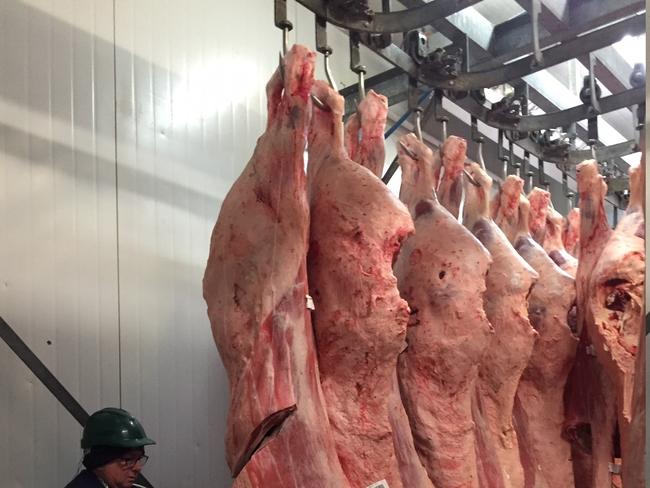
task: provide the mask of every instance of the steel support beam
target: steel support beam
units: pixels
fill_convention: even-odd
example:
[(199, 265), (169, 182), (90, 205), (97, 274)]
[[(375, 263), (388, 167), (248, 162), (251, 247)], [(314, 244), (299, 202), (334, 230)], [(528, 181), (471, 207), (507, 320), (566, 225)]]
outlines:
[[(560, 23), (547, 8), (543, 7), (540, 17), (540, 42), (543, 47), (565, 41), (585, 32), (632, 15), (644, 9), (645, 2), (637, 0), (589, 0), (591, 1), (569, 2), (564, 16), (566, 20)], [(533, 49), (531, 18), (529, 12), (531, 8), (531, 0), (518, 0), (519, 5), (527, 11), (501, 24), (495, 26), (489, 48), (490, 58), (481, 63), (476, 67), (485, 68), (498, 65), (508, 60), (531, 53)]]
[(440, 78), (435, 79), (430, 76), (424, 76), (420, 71), (419, 67), (409, 55), (393, 44), (385, 48), (376, 48), (371, 45), (367, 46), (385, 59), (403, 70), (410, 76), (417, 79), (427, 86), (448, 90), (465, 91), (496, 86), (516, 80), (524, 76), (613, 44), (628, 34), (633, 35), (639, 35), (645, 31), (645, 15), (637, 15), (626, 19), (547, 49), (543, 51), (544, 61), (542, 65), (533, 63), (534, 55), (528, 56), (500, 67), (489, 70), (463, 73), (456, 77), (447, 79)]
[(438, 19), (442, 19), (479, 2), (481, 0), (436, 0), (432, 2), (424, 2), (416, 8), (386, 13), (380, 12), (373, 12), (364, 18), (358, 18), (358, 16), (349, 16), (328, 8), (326, 0), (296, 0), (305, 7), (332, 24), (349, 30), (374, 33), (394, 33), (410, 31), (432, 23)]

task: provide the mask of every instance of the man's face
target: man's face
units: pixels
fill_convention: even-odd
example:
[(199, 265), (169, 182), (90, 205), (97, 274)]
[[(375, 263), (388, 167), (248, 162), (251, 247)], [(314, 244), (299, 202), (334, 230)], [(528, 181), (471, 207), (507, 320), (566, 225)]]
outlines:
[(96, 472), (110, 488), (131, 488), (147, 459), (142, 449), (135, 449), (127, 452), (119, 459), (113, 461), (97, 469)]

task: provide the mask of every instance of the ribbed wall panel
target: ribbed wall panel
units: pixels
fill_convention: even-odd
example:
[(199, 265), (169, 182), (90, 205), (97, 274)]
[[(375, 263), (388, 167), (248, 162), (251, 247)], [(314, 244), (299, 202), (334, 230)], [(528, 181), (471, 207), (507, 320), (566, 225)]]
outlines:
[[(0, 313), (87, 410), (119, 403), (116, 204), (113, 82), (112, 1), (59, 0), (51, 2), (4, 0), (0, 3), (0, 233)], [(31, 487), (62, 486), (75, 474), (81, 453), (79, 447), (80, 427), (2, 342), (0, 348), (0, 467), (3, 487)]]

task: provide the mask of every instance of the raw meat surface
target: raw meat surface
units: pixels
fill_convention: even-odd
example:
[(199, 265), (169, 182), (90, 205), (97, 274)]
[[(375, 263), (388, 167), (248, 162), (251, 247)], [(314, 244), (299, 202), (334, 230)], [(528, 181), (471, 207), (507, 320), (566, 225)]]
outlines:
[[(538, 275), (519, 255), (504, 234), (489, 216), (489, 197), (492, 180), (477, 164), (471, 164), (469, 171), (480, 186), (466, 185), (465, 224), (490, 252), (493, 262), (487, 275), (484, 308), (488, 319), (495, 331), (479, 367), (479, 378), (473, 408), (474, 420), (476, 424), (480, 487), (508, 487), (519, 488), (524, 486), (524, 473), (520, 457), (517, 437), (512, 421), (515, 396), (520, 378), (530, 359), (537, 334), (529, 322), (527, 307), (527, 297)], [(443, 205), (457, 209), (458, 204), (442, 201)], [(463, 164), (459, 157), (456, 164)], [(464, 178), (461, 171), (459, 178)]]
[(580, 208), (574, 208), (570, 210), (564, 223), (563, 234), (563, 242), (566, 250), (572, 255), (577, 258), (579, 258), (580, 248), (580, 225), (581, 220), (580, 213)]
[(441, 163), (434, 163), (435, 179), (437, 187), (438, 198), (452, 215), (457, 218), (462, 198), (463, 184), (462, 173), (466, 157), (467, 143), (464, 139), (454, 136), (450, 136), (444, 142), (441, 149), (442, 159)]
[(479, 241), (438, 202), (433, 191), (433, 153), (413, 135), (409, 134), (401, 139), (415, 160), (400, 147), (398, 154), (402, 173), (401, 197), (408, 204), (415, 221), (416, 234), (406, 240), (395, 264), (395, 271), (402, 296), (406, 298), (411, 308), (411, 319), (407, 332), (408, 347), (400, 357), (398, 372), (402, 397), (412, 428), (416, 448), (432, 480), (438, 488), (479, 486), (471, 405), (478, 374), (478, 366), (493, 331), (482, 308), (486, 274), (491, 260), (489, 254)]
[(358, 106), (357, 113), (350, 116), (345, 127), (345, 145), (350, 159), (362, 165), (378, 176), (382, 176), (385, 160), (384, 132), (388, 108), (388, 102), (386, 97), (370, 90)]
[(527, 197), (530, 205), (529, 226), (531, 237), (539, 244), (543, 246), (546, 238), (547, 229), (546, 226), (546, 221), (551, 204), (551, 193), (535, 186), (530, 192)]
[(611, 382), (600, 363), (593, 354), (588, 330), (593, 327), (594, 318), (589, 305), (593, 288), (592, 283), (593, 271), (612, 232), (608, 224), (604, 208), (604, 199), (607, 188), (599, 172), (596, 161), (590, 160), (577, 165), (577, 176), (580, 210), (580, 258), (576, 276), (576, 284), (578, 315), (577, 327), (580, 339), (573, 369), (568, 380), (565, 398), (566, 411), (565, 436), (571, 440), (576, 488), (610, 486), (611, 482), (609, 463), (613, 462), (614, 448), (613, 438), (616, 427), (616, 401)]
[(311, 223), (308, 262), (310, 289), (315, 305), (313, 316), (322, 386), (337, 453), (351, 487), (362, 488), (384, 479), (391, 488), (414, 486), (407, 481), (420, 473), (424, 482), (428, 482), (425, 472), (415, 453), (407, 419), (400, 404), (396, 378), (397, 357), (404, 349), (409, 310), (407, 302), (400, 297), (391, 265), (402, 241), (414, 230), (411, 217), (407, 209), (373, 173), (347, 157), (343, 143), (343, 99), (324, 83), (315, 82), (315, 95), (330, 107), (330, 111), (315, 110), (309, 137), (309, 159), (308, 180)]
[[(627, 488), (640, 488), (645, 487), (645, 471), (644, 467), (646, 456), (646, 420), (645, 416), (646, 408), (646, 336), (643, 332), (645, 328), (642, 324), (637, 353), (633, 398), (632, 403), (632, 418), (630, 430), (631, 434), (627, 442), (632, 446), (623, 467), (623, 475)], [(640, 181), (645, 183), (645, 138), (643, 132), (641, 140), (642, 155), (640, 166)], [(645, 206), (641, 207), (645, 218)]]
[[(586, 323), (587, 331), (597, 357), (615, 386), (623, 465), (632, 451), (643, 447), (630, 444), (632, 412), (632, 400), (635, 382), (635, 369), (639, 340), (644, 318), (645, 246), (644, 237), (645, 225), (643, 211), (644, 181), (639, 167), (630, 169), (630, 201), (627, 211), (606, 244), (592, 273), (592, 289), (589, 294), (589, 309), (594, 318)], [(625, 477), (643, 471), (643, 464), (624, 471), (623, 484), (627, 486)]]
[(494, 221), (503, 232), (512, 244), (516, 235), (519, 231), (519, 223), (522, 218), (520, 214), (520, 208), (519, 195), (521, 195), (523, 190), (523, 180), (515, 175), (509, 175), (503, 182), (500, 189), (495, 195), (491, 203), (491, 215)]
[(502, 208), (511, 208), (518, 201), (518, 220), (513, 242), (518, 252), (539, 274), (539, 278), (533, 286), (528, 301), (528, 310), (531, 323), (539, 335), (534, 347), (530, 361), (521, 378), (515, 402), (514, 418), (524, 472), (526, 488), (573, 488), (574, 484), (570, 445), (562, 436), (564, 417), (563, 395), (566, 382), (573, 363), (578, 341), (571, 328), (575, 328), (575, 300), (576, 296), (574, 279), (558, 267), (539, 244), (533, 240), (529, 230), (530, 203), (520, 192), (524, 181), (515, 176), (509, 176), (501, 190), (501, 202), (506, 203)]
[(564, 271), (575, 278), (578, 263), (577, 259), (567, 252), (562, 241), (562, 235), (564, 223), (564, 218), (552, 207), (550, 193), (539, 188), (535, 188), (529, 193), (528, 198), (531, 206), (530, 217), (530, 231), (533, 239), (541, 245), (555, 263)]
[(303, 157), (311, 108), (309, 94), (312, 86), (315, 54), (303, 46), (294, 46), (284, 59), (284, 83), (277, 71), (267, 85), (268, 101), (268, 120), (266, 132), (259, 138), (252, 158), (225, 198), (211, 238), (210, 252), (203, 282), (203, 290), (214, 337), (229, 378), (230, 398), (226, 438), (227, 461), (234, 476), (240, 474), (234, 486), (285, 488), (323, 487), (336, 488), (348, 486), (337, 457), (323, 401), (309, 311), (306, 307), (307, 282), (306, 263), (309, 223)]

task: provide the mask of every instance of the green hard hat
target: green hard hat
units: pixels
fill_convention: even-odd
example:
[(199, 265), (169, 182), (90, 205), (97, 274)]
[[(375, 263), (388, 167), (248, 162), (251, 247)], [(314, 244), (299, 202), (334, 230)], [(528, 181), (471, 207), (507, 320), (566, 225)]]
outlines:
[(147, 437), (143, 427), (138, 420), (125, 410), (118, 408), (109, 407), (101, 409), (90, 416), (83, 430), (83, 435), (81, 441), (81, 449), (88, 449), (99, 446), (130, 448), (138, 448), (154, 444), (156, 442)]

